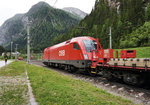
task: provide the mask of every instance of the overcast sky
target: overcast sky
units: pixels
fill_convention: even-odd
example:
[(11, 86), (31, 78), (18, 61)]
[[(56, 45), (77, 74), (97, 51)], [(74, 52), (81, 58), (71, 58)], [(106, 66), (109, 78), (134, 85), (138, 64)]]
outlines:
[[(40, 1), (44, 1), (48, 3), (52, 6), (54, 5), (57, 8), (70, 7), (74, 7), (78, 8), (83, 11), (87, 13), (90, 13), (94, 5), (95, 1), (96, 0), (1, 0), (0, 3), (0, 27), (4, 22), (4, 21), (18, 13), (26, 13), (31, 7), (33, 5), (39, 2)], [(56, 5), (55, 3), (56, 1)]]

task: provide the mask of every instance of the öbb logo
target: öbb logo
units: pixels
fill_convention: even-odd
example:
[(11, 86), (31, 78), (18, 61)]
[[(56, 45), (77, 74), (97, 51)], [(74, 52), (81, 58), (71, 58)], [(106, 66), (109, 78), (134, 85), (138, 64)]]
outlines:
[(59, 52), (59, 56), (65, 56), (65, 50), (60, 50)]

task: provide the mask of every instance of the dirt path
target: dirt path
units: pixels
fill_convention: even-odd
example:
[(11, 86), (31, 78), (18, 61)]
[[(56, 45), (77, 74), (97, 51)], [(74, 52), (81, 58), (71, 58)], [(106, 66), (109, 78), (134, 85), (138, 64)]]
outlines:
[(5, 65), (5, 61), (0, 61), (0, 68), (12, 62), (13, 61), (8, 60), (6, 64)]

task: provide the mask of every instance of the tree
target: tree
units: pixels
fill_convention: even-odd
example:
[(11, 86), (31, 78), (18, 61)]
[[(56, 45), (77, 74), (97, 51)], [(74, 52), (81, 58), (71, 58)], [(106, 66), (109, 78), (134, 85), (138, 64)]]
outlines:
[(147, 7), (145, 17), (146, 21), (150, 21), (150, 2)]
[(4, 51), (5, 53), (5, 48), (4, 50), (3, 46), (0, 46), (0, 57)]

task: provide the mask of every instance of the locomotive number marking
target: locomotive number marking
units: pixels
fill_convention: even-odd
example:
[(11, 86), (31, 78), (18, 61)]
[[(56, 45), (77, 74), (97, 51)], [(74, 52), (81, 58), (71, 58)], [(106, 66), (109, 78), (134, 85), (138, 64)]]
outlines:
[(65, 56), (65, 50), (60, 50), (59, 52), (59, 56)]

